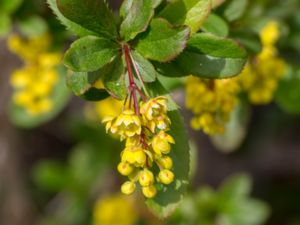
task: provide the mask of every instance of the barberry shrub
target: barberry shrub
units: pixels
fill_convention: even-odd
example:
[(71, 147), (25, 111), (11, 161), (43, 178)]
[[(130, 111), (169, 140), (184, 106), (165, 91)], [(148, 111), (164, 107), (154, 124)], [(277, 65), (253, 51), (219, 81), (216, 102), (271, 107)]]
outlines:
[[(119, 10), (119, 15), (114, 14), (109, 7), (109, 2), (102, 0), (48, 0), (49, 5), (62, 23), (72, 32), (78, 36), (78, 40), (74, 41), (64, 55), (64, 64), (69, 70), (67, 78), (67, 84), (74, 94), (87, 100), (94, 101), (102, 100), (110, 96), (123, 101), (125, 105), (117, 117), (105, 117), (102, 122), (106, 125), (107, 132), (115, 134), (126, 143), (118, 167), (118, 171), (129, 179), (121, 186), (121, 191), (125, 194), (132, 194), (137, 188), (141, 188), (149, 207), (159, 216), (166, 217), (174, 210), (182, 198), (189, 182), (190, 160), (190, 151), (188, 139), (178, 107), (171, 98), (168, 91), (165, 87), (164, 78), (175, 79), (192, 75), (198, 79), (222, 79), (232, 77), (239, 74), (242, 70), (247, 59), (247, 53), (244, 48), (233, 40), (215, 34), (208, 26), (202, 27), (216, 2), (208, 0), (178, 0), (174, 1), (152, 0), (124, 0)], [(222, 86), (222, 81), (215, 84)], [(224, 112), (225, 120), (228, 113)], [(226, 33), (226, 29), (220, 32)], [(197, 127), (202, 125), (195, 123)]]

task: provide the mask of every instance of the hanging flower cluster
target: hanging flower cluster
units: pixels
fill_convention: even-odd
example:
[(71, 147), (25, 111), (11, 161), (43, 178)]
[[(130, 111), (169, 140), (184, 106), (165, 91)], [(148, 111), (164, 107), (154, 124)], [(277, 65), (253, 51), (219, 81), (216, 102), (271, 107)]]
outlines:
[(196, 130), (202, 129), (206, 133), (211, 135), (215, 134), (219, 134), (224, 132), (224, 125), (229, 119), (231, 112), (238, 102), (237, 94), (239, 93), (240, 89), (237, 78), (216, 80), (202, 79), (192, 76), (187, 79), (186, 90), (186, 107), (192, 111), (194, 115), (191, 121), (191, 127)]
[(165, 132), (169, 129), (170, 120), (167, 115), (167, 99), (162, 96), (140, 103), (140, 110), (137, 115), (133, 109), (125, 109), (118, 117), (108, 117), (104, 118), (103, 122), (106, 123), (106, 129), (113, 134), (118, 134), (121, 140), (126, 140), (125, 148), (121, 154), (121, 161), (118, 166), (118, 171), (123, 175), (128, 177), (130, 181), (125, 182), (121, 187), (121, 191), (126, 194), (130, 194), (134, 192), (136, 187), (137, 180), (142, 187), (142, 191), (145, 197), (151, 198), (155, 196), (157, 191), (155, 187), (155, 178), (151, 168), (156, 164), (160, 170), (156, 179), (159, 182), (165, 184), (169, 184), (174, 180), (174, 175), (171, 171), (172, 167), (172, 159), (167, 154), (171, 151), (171, 146), (174, 142), (173, 138)]
[(8, 43), (10, 50), (18, 55), (24, 62), (24, 66), (21, 68), (16, 70), (12, 73), (10, 81), (15, 90), (13, 97), (13, 100), (15, 104), (25, 109), (29, 115), (36, 116), (47, 112), (52, 109), (52, 104), (51, 95), (58, 80), (58, 74), (55, 67), (60, 64), (61, 58), (62, 57), (60, 53), (53, 53), (48, 50), (51, 43), (50, 37), (47, 35), (25, 39), (16, 35), (14, 35), (9, 38)]
[[(123, 176), (128, 176), (129, 180), (122, 185), (121, 190), (124, 194), (131, 194), (135, 191), (137, 182), (141, 185), (144, 196), (148, 198), (152, 198), (156, 195), (157, 191), (155, 184), (157, 182), (168, 185), (174, 180), (174, 175), (172, 171), (172, 160), (168, 155), (171, 149), (171, 144), (175, 143), (173, 138), (167, 133), (171, 122), (167, 114), (167, 98), (163, 96), (149, 99), (136, 85), (133, 78), (133, 73), (131, 70), (132, 60), (129, 51), (125, 45), (125, 55), (130, 83), (129, 86), (129, 103), (125, 102), (124, 107), (120, 115), (116, 116), (108, 116), (104, 118), (102, 122), (106, 124), (106, 128), (107, 132), (118, 135), (122, 141), (125, 140), (125, 147), (121, 154), (121, 161), (118, 166), (118, 170)], [(153, 175), (155, 169), (159, 170), (157, 176)], [(139, 94), (142, 100), (138, 103), (137, 94)]]
[(260, 35), (261, 40), (263, 47), (261, 52), (254, 59), (250, 60), (244, 69), (240, 76), (241, 85), (244, 90), (248, 93), (249, 99), (253, 104), (266, 104), (272, 101), (274, 93), (276, 90), (278, 85), (278, 81), (282, 78), (286, 70), (286, 66), (284, 60), (278, 57), (278, 52), (275, 45), (280, 35), (278, 22), (271, 21), (261, 30)]

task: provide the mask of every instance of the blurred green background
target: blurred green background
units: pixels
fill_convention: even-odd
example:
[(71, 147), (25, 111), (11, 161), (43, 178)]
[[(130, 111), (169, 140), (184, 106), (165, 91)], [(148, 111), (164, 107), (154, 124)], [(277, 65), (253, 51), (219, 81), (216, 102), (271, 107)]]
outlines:
[[(53, 39), (53, 48), (63, 51), (74, 38), (55, 18), (45, 1), (39, 0), (0, 0), (0, 66), (1, 70), (0, 83), (0, 224), (11, 225), (83, 225), (87, 224), (106, 225), (160, 224), (181, 225), (257, 225), (261, 224), (276, 225), (281, 224), (300, 225), (300, 119), (299, 115), (300, 99), (299, 63), (300, 57), (300, 2), (296, 0), (256, 0), (246, 1), (245, 6), (240, 5), (242, 1), (227, 1), (214, 11), (226, 19), (232, 30), (243, 25), (245, 29), (256, 29), (262, 21), (270, 18), (280, 21), (282, 28), (282, 35), (278, 47), (280, 53), (291, 65), (291, 77), (281, 83), (279, 90), (288, 95), (289, 91), (294, 90), (291, 100), (282, 100), (282, 94), (271, 104), (251, 107), (250, 118), (246, 137), (235, 151), (227, 153), (214, 146), (209, 137), (200, 132), (189, 130), (193, 148), (191, 183), (186, 197), (176, 212), (168, 220), (159, 220), (146, 208), (140, 193), (128, 198), (120, 195), (119, 190), (122, 180), (116, 169), (122, 147), (118, 140), (106, 134), (104, 128), (99, 121), (99, 116), (94, 103), (88, 103), (77, 97), (71, 97), (67, 91), (61, 108), (46, 118), (36, 126), (18, 126), (19, 119), (11, 119), (11, 98), (13, 91), (9, 81), (13, 71), (22, 65), (22, 60), (7, 48), (7, 38), (13, 33), (20, 33), (25, 36), (37, 35), (44, 32), (50, 33)], [(226, 7), (233, 2), (240, 2), (237, 10), (241, 14), (232, 22), (226, 16)], [(180, 87), (174, 91), (175, 100), (180, 106), (184, 106), (184, 93)], [(182, 107), (182, 113), (188, 126), (192, 114)], [(111, 1), (110, 5), (116, 10), (121, 1)]]

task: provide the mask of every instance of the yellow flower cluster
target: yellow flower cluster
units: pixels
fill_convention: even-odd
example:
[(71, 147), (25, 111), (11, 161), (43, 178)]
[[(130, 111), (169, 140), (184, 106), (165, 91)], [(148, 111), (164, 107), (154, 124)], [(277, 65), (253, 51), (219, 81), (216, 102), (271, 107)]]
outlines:
[(51, 110), (52, 106), (51, 94), (58, 80), (58, 75), (55, 67), (61, 62), (61, 53), (50, 53), (48, 50), (51, 44), (50, 37), (47, 35), (28, 39), (28, 40), (16, 35), (12, 35), (8, 40), (8, 45), (11, 51), (17, 54), (24, 62), (24, 66), (21, 68), (16, 70), (12, 73), (10, 81), (15, 90), (13, 97), (13, 100), (15, 104), (25, 109), (29, 115), (36, 116)]
[[(141, 185), (144, 196), (148, 198), (153, 198), (157, 192), (155, 185), (155, 180), (163, 184), (170, 184), (174, 179), (174, 175), (171, 170), (173, 164), (172, 160), (168, 155), (171, 149), (171, 144), (174, 144), (174, 139), (168, 134), (165, 132), (169, 129), (170, 121), (167, 115), (167, 97), (160, 96), (140, 103), (139, 113), (137, 114), (131, 109), (124, 109), (121, 114), (116, 117), (110, 116), (103, 119), (103, 123), (106, 123), (106, 130), (118, 135), (121, 140), (126, 140), (125, 148), (121, 154), (121, 161), (118, 166), (118, 170), (123, 176), (128, 176), (129, 180), (122, 185), (121, 190), (124, 194), (131, 194), (135, 191), (137, 181)], [(152, 169), (156, 164), (160, 171), (155, 179)]]
[(93, 214), (93, 224), (96, 225), (133, 225), (137, 222), (138, 216), (134, 208), (132, 203), (128, 197), (123, 195), (113, 195), (111, 196), (107, 196), (103, 198), (100, 198), (95, 204)]
[(231, 112), (238, 102), (237, 94), (239, 93), (240, 89), (238, 81), (236, 78), (228, 79), (220, 79), (218, 80), (202, 79), (192, 76), (187, 79), (186, 88), (186, 107), (192, 111), (194, 115), (191, 121), (191, 127), (196, 130), (202, 129), (206, 133), (211, 135), (215, 134), (219, 134), (224, 132), (224, 125), (229, 119)]
[(244, 69), (240, 76), (240, 80), (242, 88), (248, 93), (249, 99), (253, 104), (266, 104), (272, 101), (274, 93), (276, 90), (278, 85), (278, 81), (282, 78), (285, 72), (286, 66), (284, 61), (279, 57), (278, 58), (278, 53), (275, 45), (280, 35), (278, 23), (271, 21), (261, 30), (260, 35), (261, 40), (263, 47), (261, 52), (254, 59), (250, 60)]

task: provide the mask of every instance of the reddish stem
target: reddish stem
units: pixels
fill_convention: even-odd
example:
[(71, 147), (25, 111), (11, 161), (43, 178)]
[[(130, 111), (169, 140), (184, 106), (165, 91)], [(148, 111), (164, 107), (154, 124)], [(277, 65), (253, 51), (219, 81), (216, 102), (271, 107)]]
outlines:
[[(129, 82), (130, 83), (128, 89), (129, 87), (130, 97), (132, 97), (133, 98), (134, 106), (135, 111), (136, 115), (140, 115), (138, 104), (137, 97), (136, 93), (137, 87), (134, 81), (133, 73), (132, 68), (132, 64), (130, 56), (130, 51), (128, 45), (124, 45), (123, 47), (124, 51), (125, 59), (127, 67), (128, 72)], [(130, 99), (131, 101), (131, 98)]]

